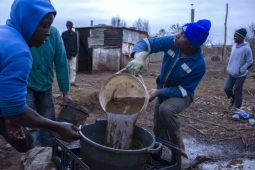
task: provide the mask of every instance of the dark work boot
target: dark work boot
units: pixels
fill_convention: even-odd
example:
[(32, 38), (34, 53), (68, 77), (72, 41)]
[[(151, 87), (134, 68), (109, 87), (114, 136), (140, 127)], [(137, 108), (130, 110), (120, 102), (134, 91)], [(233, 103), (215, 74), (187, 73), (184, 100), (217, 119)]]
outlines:
[(173, 134), (171, 134), (171, 142), (176, 145), (181, 149), (181, 155), (186, 158), (188, 159), (188, 157), (186, 153), (185, 152), (185, 148), (184, 143), (182, 137), (181, 130), (177, 130), (176, 132), (175, 130)]

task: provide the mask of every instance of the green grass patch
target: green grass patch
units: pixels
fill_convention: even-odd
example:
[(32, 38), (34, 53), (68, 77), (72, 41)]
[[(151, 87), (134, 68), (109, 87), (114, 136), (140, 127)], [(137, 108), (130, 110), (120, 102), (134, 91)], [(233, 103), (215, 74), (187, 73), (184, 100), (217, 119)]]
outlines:
[(212, 81), (216, 79), (213, 77), (204, 77), (203, 80), (206, 81)]
[(160, 74), (160, 72), (159, 71), (151, 70), (147, 70), (146, 73), (150, 74), (154, 73), (155, 74)]
[(255, 73), (248, 73), (247, 78), (253, 78), (253, 77), (255, 74)]

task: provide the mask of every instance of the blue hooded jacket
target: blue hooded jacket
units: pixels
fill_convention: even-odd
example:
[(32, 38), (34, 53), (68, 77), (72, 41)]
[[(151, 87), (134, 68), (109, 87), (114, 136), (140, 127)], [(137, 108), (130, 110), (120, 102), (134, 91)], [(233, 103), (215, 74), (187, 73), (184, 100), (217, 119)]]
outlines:
[(33, 34), (37, 28), (42, 18), (48, 13), (52, 12), (56, 13), (55, 9), (48, 0), (15, 0), (13, 3), (11, 8), (10, 19), (7, 20), (6, 25), (0, 27), (0, 117), (5, 116), (10, 116), (17, 115), (23, 113), (27, 109), (26, 100), (26, 96), (27, 80), (32, 64), (32, 58), (28, 44)]
[(150, 53), (156, 53), (160, 51), (164, 51), (164, 57), (162, 63), (160, 75), (157, 79), (157, 89), (161, 90), (160, 102), (168, 98), (175, 97), (181, 97), (190, 96), (194, 97), (194, 92), (197, 86), (205, 73), (206, 68), (206, 64), (202, 53), (200, 48), (195, 54), (191, 56), (181, 57), (181, 50), (175, 47), (173, 41), (176, 36), (165, 36), (167, 37), (155, 38), (150, 38), (138, 41), (134, 47), (132, 51), (132, 56), (135, 52), (146, 51)]

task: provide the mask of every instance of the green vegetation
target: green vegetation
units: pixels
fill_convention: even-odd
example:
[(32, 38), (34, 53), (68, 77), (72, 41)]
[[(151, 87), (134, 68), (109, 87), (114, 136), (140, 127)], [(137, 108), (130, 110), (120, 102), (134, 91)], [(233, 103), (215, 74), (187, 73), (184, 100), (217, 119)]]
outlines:
[(204, 77), (203, 80), (206, 81), (212, 81), (216, 79), (213, 77)]
[(247, 78), (253, 78), (253, 77), (255, 74), (255, 73), (248, 73)]
[(156, 74), (160, 74), (160, 72), (159, 71), (151, 70), (147, 70), (146, 73), (148, 74), (152, 74), (152, 73)]

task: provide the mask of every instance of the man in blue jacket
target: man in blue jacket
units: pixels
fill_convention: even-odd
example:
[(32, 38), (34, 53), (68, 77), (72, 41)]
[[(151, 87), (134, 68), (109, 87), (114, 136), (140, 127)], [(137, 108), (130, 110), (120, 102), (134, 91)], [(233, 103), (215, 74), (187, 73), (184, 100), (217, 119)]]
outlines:
[(154, 115), (154, 127), (153, 129), (155, 136), (171, 142), (179, 146), (182, 152), (182, 156), (187, 157), (180, 129), (180, 122), (177, 114), (189, 107), (193, 100), (195, 90), (204, 75), (206, 68), (206, 64), (200, 47), (207, 39), (211, 25), (210, 20), (199, 20), (198, 22), (186, 24), (182, 28), (182, 32), (175, 36), (169, 36), (158, 38), (151, 38), (140, 40), (134, 47), (131, 55), (136, 58), (127, 65), (127, 69), (134, 75), (143, 72), (145, 61), (149, 54), (156, 53), (160, 51), (164, 51), (164, 57), (162, 63), (160, 74), (156, 81), (157, 85), (157, 89), (154, 89), (149, 92), (149, 100), (150, 102), (157, 97), (157, 100), (155, 104)]
[(76, 131), (80, 130), (71, 124), (52, 121), (42, 117), (33, 110), (26, 106), (27, 80), (32, 64), (32, 57), (29, 49), (34, 46), (39, 47), (47, 41), (47, 38), (50, 34), (50, 27), (56, 14), (55, 10), (48, 0), (15, 0), (12, 5), (11, 9), (10, 18), (4, 26), (0, 26), (0, 104), (0, 133), (6, 140), (9, 143), (20, 152), (24, 152), (33, 147), (33, 139), (26, 129), (25, 127), (44, 129), (58, 133), (64, 140), (75, 140), (80, 138)]
[[(227, 70), (229, 74), (226, 81), (224, 88), (225, 91), (227, 95), (230, 100), (230, 104), (229, 109), (233, 106), (236, 108), (240, 108), (242, 105), (242, 95), (243, 85), (245, 81), (246, 77), (248, 73), (248, 67), (252, 65), (253, 61), (252, 52), (249, 43), (245, 42), (244, 43), (245, 36), (246, 38), (247, 33), (246, 29), (242, 28), (241, 28), (234, 33), (234, 39), (235, 43), (232, 47), (231, 55), (228, 63)], [(233, 90), (233, 86), (234, 88), (234, 93)]]

